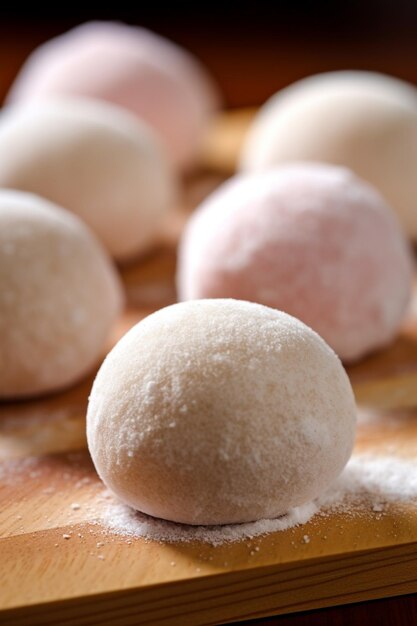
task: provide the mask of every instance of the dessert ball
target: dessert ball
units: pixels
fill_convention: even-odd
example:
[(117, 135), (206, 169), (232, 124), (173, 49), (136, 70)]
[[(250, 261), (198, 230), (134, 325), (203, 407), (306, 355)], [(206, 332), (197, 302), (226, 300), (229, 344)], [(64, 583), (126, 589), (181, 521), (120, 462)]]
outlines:
[(417, 180), (415, 169), (417, 158), (417, 90), (409, 84), (388, 76), (368, 72), (344, 71), (314, 76), (300, 81), (273, 96), (261, 109), (250, 128), (241, 158), (241, 168), (250, 171), (261, 170), (283, 162), (305, 160), (322, 161), (346, 166), (378, 189), (396, 212), (410, 237), (417, 238)]
[(293, 317), (258, 304), (225, 299), (197, 301), (177, 304), (158, 311), (131, 329), (108, 355), (94, 382), (87, 415), (88, 444), (96, 469), (107, 487), (126, 503), (138, 510), (160, 518), (190, 524), (220, 524), (245, 522), (282, 515), (294, 507), (312, 500), (332, 483), (342, 470), (352, 451), (356, 421), (354, 397), (348, 378), (337, 356), (315, 332)]
[(122, 293), (118, 277), (108, 256), (94, 236), (76, 216), (37, 196), (16, 191), (0, 190), (0, 399), (39, 395), (69, 386), (91, 370), (101, 356), (107, 336), (121, 309)]
[(390, 342), (397, 332), (410, 298), (412, 274), (411, 254), (395, 216), (377, 192), (346, 169), (334, 166), (308, 163), (284, 166), (266, 172), (236, 177), (225, 184), (204, 202), (191, 218), (181, 241), (178, 276), (178, 289), (181, 300), (230, 297), (258, 302), (284, 311), (302, 320), (320, 334), (344, 361), (352, 361)]
[(162, 138), (174, 163), (181, 167), (190, 167), (197, 157), (204, 133), (218, 102), (217, 90), (202, 65), (188, 52), (171, 42), (145, 29), (111, 22), (90, 22), (82, 25), (44, 44), (34, 51), (25, 63), (8, 96), (8, 103), (32, 102), (53, 95), (65, 94), (90, 97), (105, 100), (124, 107), (148, 122)]
[(159, 236), (161, 224), (176, 200), (176, 187), (172, 171), (154, 135), (145, 125), (125, 111), (111, 105), (79, 99), (61, 99), (8, 110), (0, 119), (0, 187), (13, 188), (38, 194), (78, 214), (96, 233), (112, 256), (121, 262), (142, 252), (151, 246)]

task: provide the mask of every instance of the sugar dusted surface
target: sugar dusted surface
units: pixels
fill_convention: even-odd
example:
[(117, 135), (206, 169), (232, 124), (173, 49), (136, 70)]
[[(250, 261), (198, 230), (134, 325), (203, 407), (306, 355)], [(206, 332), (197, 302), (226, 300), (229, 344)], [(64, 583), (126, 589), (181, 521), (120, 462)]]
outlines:
[(276, 519), (266, 519), (250, 523), (211, 527), (203, 526), (188, 526), (157, 519), (137, 512), (113, 499), (102, 508), (98, 522), (105, 525), (109, 530), (119, 534), (172, 543), (199, 541), (214, 545), (245, 540), (270, 533), (282, 531), (304, 524), (315, 516), (329, 516), (336, 513), (352, 516), (374, 513), (383, 515), (392, 503), (407, 502), (417, 509), (417, 463), (392, 457), (364, 456), (357, 455), (352, 457), (342, 474), (329, 489), (316, 500), (293, 509), (287, 514)]
[[(265, 519), (250, 523), (213, 526), (192, 526), (165, 521), (135, 511), (122, 503), (99, 483), (96, 478), (89, 470), (90, 466), (84, 452), (66, 454), (64, 465), (57, 459), (51, 468), (41, 459), (33, 457), (11, 460), (0, 464), (0, 481), (2, 485), (19, 493), (22, 486), (30, 479), (35, 490), (41, 485), (41, 496), (37, 512), (42, 521), (42, 528), (64, 528), (59, 535), (61, 541), (80, 541), (87, 532), (95, 537), (93, 556), (97, 557), (113, 537), (119, 537), (129, 545), (136, 539), (168, 543), (185, 543), (198, 542), (214, 546), (238, 542), (247, 542), (254, 538), (284, 531), (310, 523), (303, 534), (303, 543), (315, 542), (322, 533), (317, 536), (316, 529), (321, 519), (353, 520), (362, 517), (378, 531), (378, 523), (401, 505), (404, 516), (407, 509), (417, 511), (417, 461), (413, 458), (403, 459), (393, 455), (355, 454), (337, 480), (318, 498), (276, 519)], [(31, 530), (38, 529), (37, 523), (32, 527), (26, 513), (18, 514), (20, 507), (15, 507), (16, 515), (8, 522), (16, 525), (13, 533), (26, 532), (28, 523)], [(53, 515), (49, 512), (51, 500), (59, 507)], [(70, 527), (77, 524), (77, 533)]]

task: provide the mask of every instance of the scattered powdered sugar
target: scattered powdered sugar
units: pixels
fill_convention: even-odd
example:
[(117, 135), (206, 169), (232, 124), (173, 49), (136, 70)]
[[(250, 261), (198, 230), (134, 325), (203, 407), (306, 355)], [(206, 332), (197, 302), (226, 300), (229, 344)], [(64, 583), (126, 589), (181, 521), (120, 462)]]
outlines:
[[(114, 533), (124, 535), (171, 543), (198, 541), (215, 545), (243, 540), (283, 530), (306, 523), (316, 514), (325, 515), (334, 512), (342, 512), (351, 516), (365, 513), (384, 512), (387, 504), (397, 502), (408, 502), (417, 507), (417, 462), (396, 457), (382, 457), (362, 455), (357, 455), (352, 457), (342, 474), (329, 490), (315, 501), (292, 509), (285, 515), (276, 519), (266, 519), (254, 522), (221, 526), (188, 526), (154, 518), (138, 512), (112, 499), (108, 499), (97, 521), (101, 523)], [(310, 543), (310, 536), (306, 534), (303, 538), (304, 543)]]
[(193, 526), (175, 523), (151, 517), (136, 511), (120, 503), (112, 502), (105, 510), (101, 521), (111, 530), (119, 534), (141, 537), (151, 540), (162, 541), (170, 543), (179, 543), (195, 541), (199, 541), (213, 545), (219, 545), (251, 538), (272, 532), (284, 530), (305, 523), (319, 510), (315, 503), (311, 503), (292, 509), (287, 515), (271, 520), (261, 520), (256, 522), (218, 526)]
[(327, 507), (336, 507), (346, 499), (357, 502), (365, 497), (375, 505), (375, 501), (396, 502), (417, 499), (417, 461), (401, 459), (397, 457), (380, 457), (372, 455), (355, 455), (351, 459), (342, 474), (333, 486), (320, 499), (320, 505)]

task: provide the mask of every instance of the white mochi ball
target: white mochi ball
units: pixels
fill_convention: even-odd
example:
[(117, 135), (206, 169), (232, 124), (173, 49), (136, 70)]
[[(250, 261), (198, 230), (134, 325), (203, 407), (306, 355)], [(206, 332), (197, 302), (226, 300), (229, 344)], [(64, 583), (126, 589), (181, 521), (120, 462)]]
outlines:
[(157, 139), (151, 130), (132, 115), (112, 105), (80, 99), (60, 99), (22, 107), (6, 109), (0, 118), (0, 187), (13, 188), (38, 194), (79, 215), (95, 232), (113, 257), (123, 261), (144, 251), (155, 243), (165, 217), (176, 201), (176, 185), (174, 175)]
[(315, 498), (335, 480), (350, 457), (354, 440), (356, 416), (354, 397), (348, 378), (337, 356), (315, 332), (293, 317), (258, 304), (234, 300), (196, 300), (174, 305), (150, 315), (127, 333), (106, 358), (97, 376), (91, 394), (87, 418), (88, 445), (97, 471), (108, 488), (127, 504), (147, 514), (177, 522), (208, 525), (246, 522), (263, 518), (273, 518)]
[(397, 79), (377, 73), (354, 71), (340, 71), (313, 76), (300, 81), (277, 93), (263, 106), (255, 118), (249, 131), (241, 156), (241, 168), (248, 171), (262, 170), (283, 162), (308, 160), (326, 162), (346, 166), (377, 188), (396, 212), (410, 237), (417, 238), (417, 178), (416, 173), (417, 151), (417, 91), (413, 86)]
[(75, 382), (91, 370), (100, 358), (109, 332), (121, 309), (122, 293), (118, 277), (109, 258), (95, 237), (77, 217), (37, 196), (14, 191), (0, 190), (0, 399), (38, 395), (63, 388)]

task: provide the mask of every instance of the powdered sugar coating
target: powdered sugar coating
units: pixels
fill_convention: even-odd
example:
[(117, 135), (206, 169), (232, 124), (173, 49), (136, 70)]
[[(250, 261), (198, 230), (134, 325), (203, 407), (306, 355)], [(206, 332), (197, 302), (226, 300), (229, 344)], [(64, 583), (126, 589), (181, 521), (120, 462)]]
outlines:
[(130, 330), (105, 359), (94, 383), (87, 414), (87, 433), (89, 448), (97, 470), (106, 485), (127, 504), (150, 515), (188, 524), (218, 524), (242, 522), (281, 515), (293, 507), (312, 500), (336, 478), (349, 458), (353, 445), (356, 417), (354, 398), (348, 378), (338, 358), (319, 336), (299, 321), (285, 314), (257, 304), (232, 300), (203, 300), (173, 305), (151, 315)]
[(218, 103), (217, 89), (203, 66), (192, 55), (173, 43), (146, 29), (108, 22), (90, 22), (82, 25), (42, 45), (33, 52), (25, 63), (8, 96), (8, 102), (14, 103), (29, 102), (59, 95), (83, 96), (109, 101), (130, 111), (150, 124), (164, 142), (172, 161), (182, 168), (192, 165), (197, 156), (203, 134)]
[(253, 121), (241, 154), (241, 168), (247, 171), (260, 171), (285, 162), (305, 160), (320, 161), (346, 166), (378, 189), (397, 213), (407, 233), (413, 238), (417, 238), (417, 211), (416, 207), (417, 181), (415, 174), (415, 164), (417, 160), (417, 90), (410, 84), (392, 77), (377, 73), (356, 71), (338, 71), (312, 76), (297, 82), (276, 94), (266, 102)]
[(207, 199), (192, 216), (181, 240), (178, 275), (178, 289), (181, 300), (230, 297), (254, 301), (288, 312), (315, 329), (333, 348), (343, 360), (351, 361), (390, 342), (397, 332), (410, 298), (412, 275), (411, 255), (395, 216), (377, 192), (346, 169), (328, 165), (306, 163), (278, 167), (267, 172), (236, 177), (225, 184)]
[(176, 201), (176, 180), (157, 139), (150, 129), (130, 114), (109, 104), (79, 99), (58, 99), (5, 110), (0, 121), (0, 186), (36, 193), (79, 215), (99, 237), (113, 257), (123, 260), (142, 252), (153, 244), (159, 235), (161, 223)]
[(41, 198), (20, 192), (1, 190), (0, 198), (0, 398), (36, 395), (62, 388), (75, 382), (91, 369), (100, 357), (109, 330), (121, 308), (122, 293), (118, 277), (104, 250), (78, 218)]

